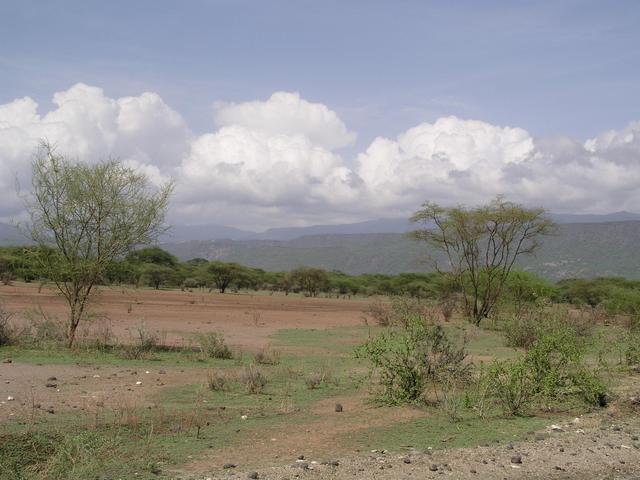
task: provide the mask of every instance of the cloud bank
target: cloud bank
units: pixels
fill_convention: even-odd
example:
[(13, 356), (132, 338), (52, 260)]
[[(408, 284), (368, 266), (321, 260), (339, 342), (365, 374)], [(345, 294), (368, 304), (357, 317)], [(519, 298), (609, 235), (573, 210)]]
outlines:
[(184, 118), (154, 93), (111, 99), (99, 88), (78, 83), (67, 90), (53, 94), (54, 109), (42, 115), (35, 100), (25, 97), (0, 106), (0, 222), (19, 217), (24, 209), (15, 191), (16, 178), (26, 190), (30, 180), (30, 164), (38, 139), (45, 138), (56, 144), (59, 152), (89, 163), (113, 156), (146, 173), (157, 183), (173, 177), (177, 189), (169, 217), (176, 223), (218, 223), (254, 229), (280, 226), (354, 221), (389, 216), (407, 216), (427, 199), (448, 204), (484, 202), (498, 194), (531, 205), (540, 205), (554, 211), (597, 213), (640, 209), (640, 122), (633, 122), (620, 131), (610, 130), (584, 142), (567, 137), (535, 138), (521, 128), (498, 126), (482, 121), (447, 117), (417, 125), (394, 138), (377, 137), (356, 158), (346, 158), (339, 150), (354, 143), (356, 136), (329, 106), (304, 100), (298, 93), (277, 92), (266, 100), (214, 105), (216, 129), (201, 135), (193, 134)]

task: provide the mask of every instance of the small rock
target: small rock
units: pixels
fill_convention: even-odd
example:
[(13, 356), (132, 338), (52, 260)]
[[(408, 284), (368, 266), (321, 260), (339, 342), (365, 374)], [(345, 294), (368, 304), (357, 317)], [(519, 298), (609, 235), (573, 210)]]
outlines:
[(163, 369), (162, 369), (157, 372), (160, 374), (166, 374), (166, 371)]
[(335, 408), (335, 412), (343, 412), (343, 407), (340, 403), (336, 403)]
[(227, 463), (223, 465), (223, 469), (232, 469), (237, 467), (237, 465), (233, 463)]
[(53, 383), (48, 383), (44, 386), (46, 386), (46, 388), (57, 388), (57, 384)]
[(562, 452), (564, 452), (566, 450), (562, 447), (560, 447), (559, 451)]
[(7, 399), (7, 401), (13, 401), (16, 399), (12, 396), (8, 396)]
[(515, 455), (511, 457), (511, 463), (516, 464), (522, 464), (522, 457), (519, 455)]
[(475, 474), (478, 472), (474, 469), (471, 469), (470, 472), (471, 474)]
[(335, 467), (337, 467), (341, 464), (338, 463), (340, 462), (336, 460), (332, 460), (328, 462), (328, 465)]
[(57, 381), (57, 378), (54, 376), (52, 376), (48, 378), (47, 381)]
[(1, 362), (4, 363), (8, 364), (12, 363), (12, 359), (8, 358), (6, 359), (5, 359)]
[(305, 456), (303, 455), (299, 455), (297, 458), (297, 460), (304, 460), (305, 458)]
[(403, 459), (403, 463), (407, 464), (411, 464), (412, 462), (410, 458), (408, 457), (404, 457)]
[(430, 471), (438, 471), (438, 466), (435, 464), (431, 464), (429, 468)]
[(248, 479), (254, 480), (259, 478), (259, 476), (257, 472), (250, 472), (247, 476)]
[(54, 414), (55, 412), (54, 408), (52, 407), (50, 407), (46, 409), (46, 412), (50, 414)]
[(514, 448), (512, 443), (508, 443), (506, 447), (509, 450), (513, 450), (513, 448)]

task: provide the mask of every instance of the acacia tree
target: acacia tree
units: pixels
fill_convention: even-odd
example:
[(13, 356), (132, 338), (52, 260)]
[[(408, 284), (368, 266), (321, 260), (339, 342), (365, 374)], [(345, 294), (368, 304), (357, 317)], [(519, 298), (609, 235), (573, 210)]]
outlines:
[(309, 296), (316, 297), (319, 292), (329, 287), (329, 278), (327, 273), (325, 270), (317, 268), (299, 268), (291, 272), (290, 276), (293, 283), (299, 286), (302, 290), (306, 291)]
[(212, 261), (206, 268), (206, 272), (211, 278), (214, 284), (220, 293), (224, 293), (231, 283), (240, 279), (245, 275), (242, 267), (235, 263), (228, 263), (217, 261)]
[(71, 161), (55, 152), (54, 146), (43, 140), (32, 164), (32, 193), (26, 200), (30, 221), (27, 230), (33, 240), (40, 246), (36, 259), (44, 275), (54, 283), (69, 305), (67, 340), (68, 347), (72, 347), (78, 325), (85, 316), (87, 307), (96, 284), (114, 260), (121, 258), (135, 246), (151, 243), (166, 229), (163, 225), (167, 206), (173, 187), (171, 181), (153, 191), (147, 177), (114, 160), (106, 161), (91, 165)]
[(470, 320), (477, 325), (489, 314), (499, 299), (511, 271), (518, 257), (533, 254), (540, 245), (540, 237), (551, 233), (554, 228), (553, 222), (546, 217), (546, 210), (539, 208), (528, 208), (498, 197), (486, 205), (470, 208), (462, 206), (447, 208), (428, 202), (410, 218), (412, 222), (423, 224), (425, 228), (411, 232), (413, 238), (427, 242), (431, 246), (444, 253), (448, 264), (444, 272), (450, 276), (462, 293), (465, 312)]

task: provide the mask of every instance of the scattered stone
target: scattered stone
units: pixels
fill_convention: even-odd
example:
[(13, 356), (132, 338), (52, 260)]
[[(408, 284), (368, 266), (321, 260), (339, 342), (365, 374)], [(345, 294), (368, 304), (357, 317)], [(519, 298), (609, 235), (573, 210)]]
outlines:
[(516, 464), (522, 464), (522, 459), (521, 455), (515, 455), (511, 457), (511, 463)]
[(57, 378), (54, 376), (52, 376), (48, 378), (47, 381), (57, 381)]
[(160, 374), (166, 374), (166, 371), (163, 369), (162, 369), (157, 372)]
[(305, 456), (303, 455), (299, 455), (297, 459), (298, 460), (304, 460), (305, 458)]
[(506, 447), (509, 450), (513, 450), (513, 448), (514, 448), (512, 443), (508, 443)]
[(247, 476), (248, 479), (255, 480), (259, 478), (259, 476), (257, 472), (250, 472)]
[(233, 463), (227, 463), (223, 465), (223, 469), (232, 469), (237, 467), (237, 465)]
[(471, 474), (475, 474), (478, 472), (474, 469), (471, 469), (470, 472)]
[(54, 408), (52, 407), (50, 407), (46, 409), (46, 412), (50, 414), (54, 414), (55, 412)]
[(338, 467), (340, 465), (339, 461), (335, 460), (332, 460), (328, 462), (328, 465), (335, 467)]
[(12, 359), (8, 358), (5, 359), (1, 362), (4, 363), (8, 364), (12, 363)]
[(410, 458), (408, 457), (404, 457), (403, 459), (403, 463), (407, 464), (411, 464), (412, 462)]
[(343, 412), (343, 407), (340, 403), (336, 403), (335, 408), (335, 412), (339, 412), (337, 413)]
[(566, 450), (562, 447), (560, 447), (559, 451), (562, 452), (564, 452)]
[(53, 383), (46, 383), (45, 387), (48, 388), (57, 388), (57, 384)]
[(429, 470), (434, 472), (437, 471), (438, 471), (438, 466), (435, 464), (431, 464), (429, 468)]

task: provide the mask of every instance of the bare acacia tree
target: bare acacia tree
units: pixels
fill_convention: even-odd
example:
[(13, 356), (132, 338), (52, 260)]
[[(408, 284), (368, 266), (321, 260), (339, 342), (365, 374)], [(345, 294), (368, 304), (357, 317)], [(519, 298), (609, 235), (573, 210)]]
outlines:
[(56, 153), (54, 146), (42, 140), (32, 164), (32, 193), (26, 200), (31, 222), (26, 228), (32, 239), (41, 247), (36, 257), (43, 274), (54, 283), (70, 307), (67, 336), (68, 348), (73, 345), (77, 328), (86, 313), (86, 309), (95, 286), (113, 260), (120, 258), (137, 245), (152, 243), (167, 229), (163, 227), (166, 209), (174, 186), (170, 182), (153, 191), (146, 176), (136, 172), (117, 161), (106, 161), (92, 165), (71, 161)]
[(546, 217), (546, 210), (539, 208), (526, 208), (498, 197), (487, 205), (471, 208), (461, 207), (446, 208), (433, 203), (426, 202), (412, 217), (410, 221), (423, 224), (425, 228), (411, 232), (412, 238), (425, 241), (431, 246), (445, 254), (448, 264), (444, 272), (450, 275), (462, 292), (465, 312), (471, 321), (477, 325), (488, 315), (499, 299), (509, 275), (518, 257), (533, 254), (540, 245), (540, 236), (552, 233), (554, 226), (553, 222)]

